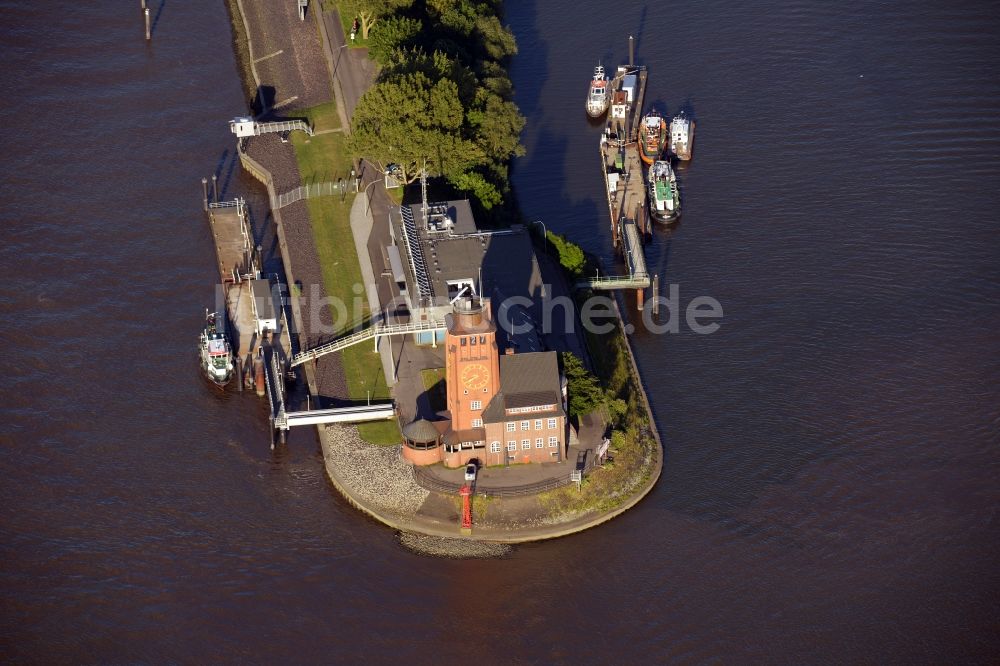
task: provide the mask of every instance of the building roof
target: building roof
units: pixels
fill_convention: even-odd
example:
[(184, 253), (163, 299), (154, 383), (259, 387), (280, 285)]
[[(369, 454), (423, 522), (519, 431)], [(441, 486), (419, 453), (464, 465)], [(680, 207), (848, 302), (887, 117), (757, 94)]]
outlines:
[(425, 419), (418, 419), (401, 428), (403, 436), (413, 442), (424, 443), (435, 441), (439, 438), (440, 434), (437, 428), (429, 421)]
[(429, 210), (442, 211), (438, 216), (429, 215), (427, 225), (423, 221), (422, 207), (419, 203), (391, 209), (390, 218), (393, 234), (404, 268), (408, 293), (413, 297), (433, 298), (435, 303), (448, 303), (450, 282), (471, 281), (480, 286), (480, 295), (489, 295), (498, 289), (506, 296), (526, 296), (534, 300), (540, 299), (543, 282), (529, 233), (521, 226), (491, 231), (477, 229), (467, 200), (430, 204)]
[(482, 414), (484, 422), (494, 423), (507, 420), (506, 410), (547, 405), (554, 405), (553, 409), (540, 412), (526, 412), (531, 418), (563, 413), (561, 395), (561, 383), (556, 352), (536, 352), (504, 355), (499, 357), (500, 390), (490, 402)]
[(470, 442), (485, 441), (485, 428), (472, 428), (464, 430), (453, 430), (449, 429), (445, 434), (445, 442), (452, 445), (464, 442)]

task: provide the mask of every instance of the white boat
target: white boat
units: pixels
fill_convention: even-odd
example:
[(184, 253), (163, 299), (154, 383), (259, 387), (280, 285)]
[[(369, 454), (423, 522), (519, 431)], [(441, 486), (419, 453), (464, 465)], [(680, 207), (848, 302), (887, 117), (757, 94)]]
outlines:
[(669, 138), (670, 152), (680, 160), (685, 161), (690, 160), (692, 155), (695, 126), (694, 122), (685, 116), (683, 111), (673, 118), (670, 124)]
[(233, 353), (225, 334), (224, 320), (216, 313), (210, 313), (206, 308), (205, 324), (199, 340), (199, 357), (202, 370), (205, 375), (211, 382), (220, 387), (227, 386), (234, 373)]
[(675, 173), (671, 166), (669, 161), (658, 160), (649, 168), (647, 176), (649, 205), (650, 213), (654, 220), (665, 223), (671, 222), (677, 219), (681, 212), (679, 191)]
[(603, 116), (607, 111), (611, 97), (610, 85), (603, 66), (597, 65), (591, 82), (586, 105), (586, 110), (589, 116), (596, 118)]

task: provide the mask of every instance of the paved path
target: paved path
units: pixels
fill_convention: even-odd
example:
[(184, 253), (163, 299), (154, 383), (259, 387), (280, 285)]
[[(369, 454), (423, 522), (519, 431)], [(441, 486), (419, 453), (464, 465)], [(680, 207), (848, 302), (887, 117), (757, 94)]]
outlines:
[(368, 56), (368, 48), (346, 48), (347, 44), (338, 12), (334, 10), (321, 12), (321, 33), (324, 50), (332, 76), (338, 109), (343, 127), (349, 127), (349, 122), (360, 97), (375, 80), (376, 72), (376, 65)]

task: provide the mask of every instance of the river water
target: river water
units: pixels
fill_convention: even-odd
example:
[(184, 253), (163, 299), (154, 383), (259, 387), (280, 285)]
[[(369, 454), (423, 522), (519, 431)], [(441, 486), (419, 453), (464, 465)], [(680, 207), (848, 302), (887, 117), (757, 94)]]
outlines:
[(3, 391), (0, 655), (28, 662), (360, 660), (585, 662), (889, 662), (995, 661), (998, 655), (997, 489), (1000, 358), (1000, 243), (995, 232), (1000, 148), (997, 18), (987, 3), (780, 3), (739, 7), (717, 1), (608, 8), (594, 1), (509, 2), (508, 17), (522, 49), (512, 68), (518, 102), (530, 122), (513, 176), (524, 212), (613, 261), (601, 205), (596, 128), (581, 110), (588, 76), (598, 58), (610, 66), (627, 58), (627, 34), (636, 34), (637, 61), (651, 67), (646, 100), (671, 113), (685, 105), (698, 121), (694, 161), (681, 171), (685, 217), (671, 234), (658, 229), (646, 255), (665, 285), (678, 284), (681, 307), (702, 294), (719, 300), (726, 315), (713, 335), (637, 333), (633, 341), (667, 451), (663, 479), (641, 506), (604, 527), (556, 542), (522, 546), (500, 561), (451, 561), (418, 556), (399, 546), (393, 533), (352, 511), (325, 480), (316, 438), (298, 432), (277, 455), (269, 452), (264, 404), (251, 395), (216, 394), (197, 375), (193, 348), (203, 306), (212, 303), (213, 255), (201, 208), (200, 178), (218, 171), (224, 196), (260, 193), (234, 165), (226, 119), (245, 110), (223, 2), (153, 1), (154, 41), (144, 44), (139, 7), (106, 1), (66, 6), (3, 0), (0, 126), (5, 148), (2, 261), (9, 269), (0, 302), (6, 320)]

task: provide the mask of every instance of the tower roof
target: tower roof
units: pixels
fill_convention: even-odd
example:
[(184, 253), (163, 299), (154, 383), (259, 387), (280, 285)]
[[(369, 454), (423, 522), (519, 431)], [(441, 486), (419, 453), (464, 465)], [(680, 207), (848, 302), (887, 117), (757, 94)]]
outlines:
[(419, 443), (426, 443), (435, 441), (439, 438), (440, 434), (437, 428), (429, 421), (425, 419), (418, 419), (402, 427), (402, 433), (404, 437), (411, 441)]

